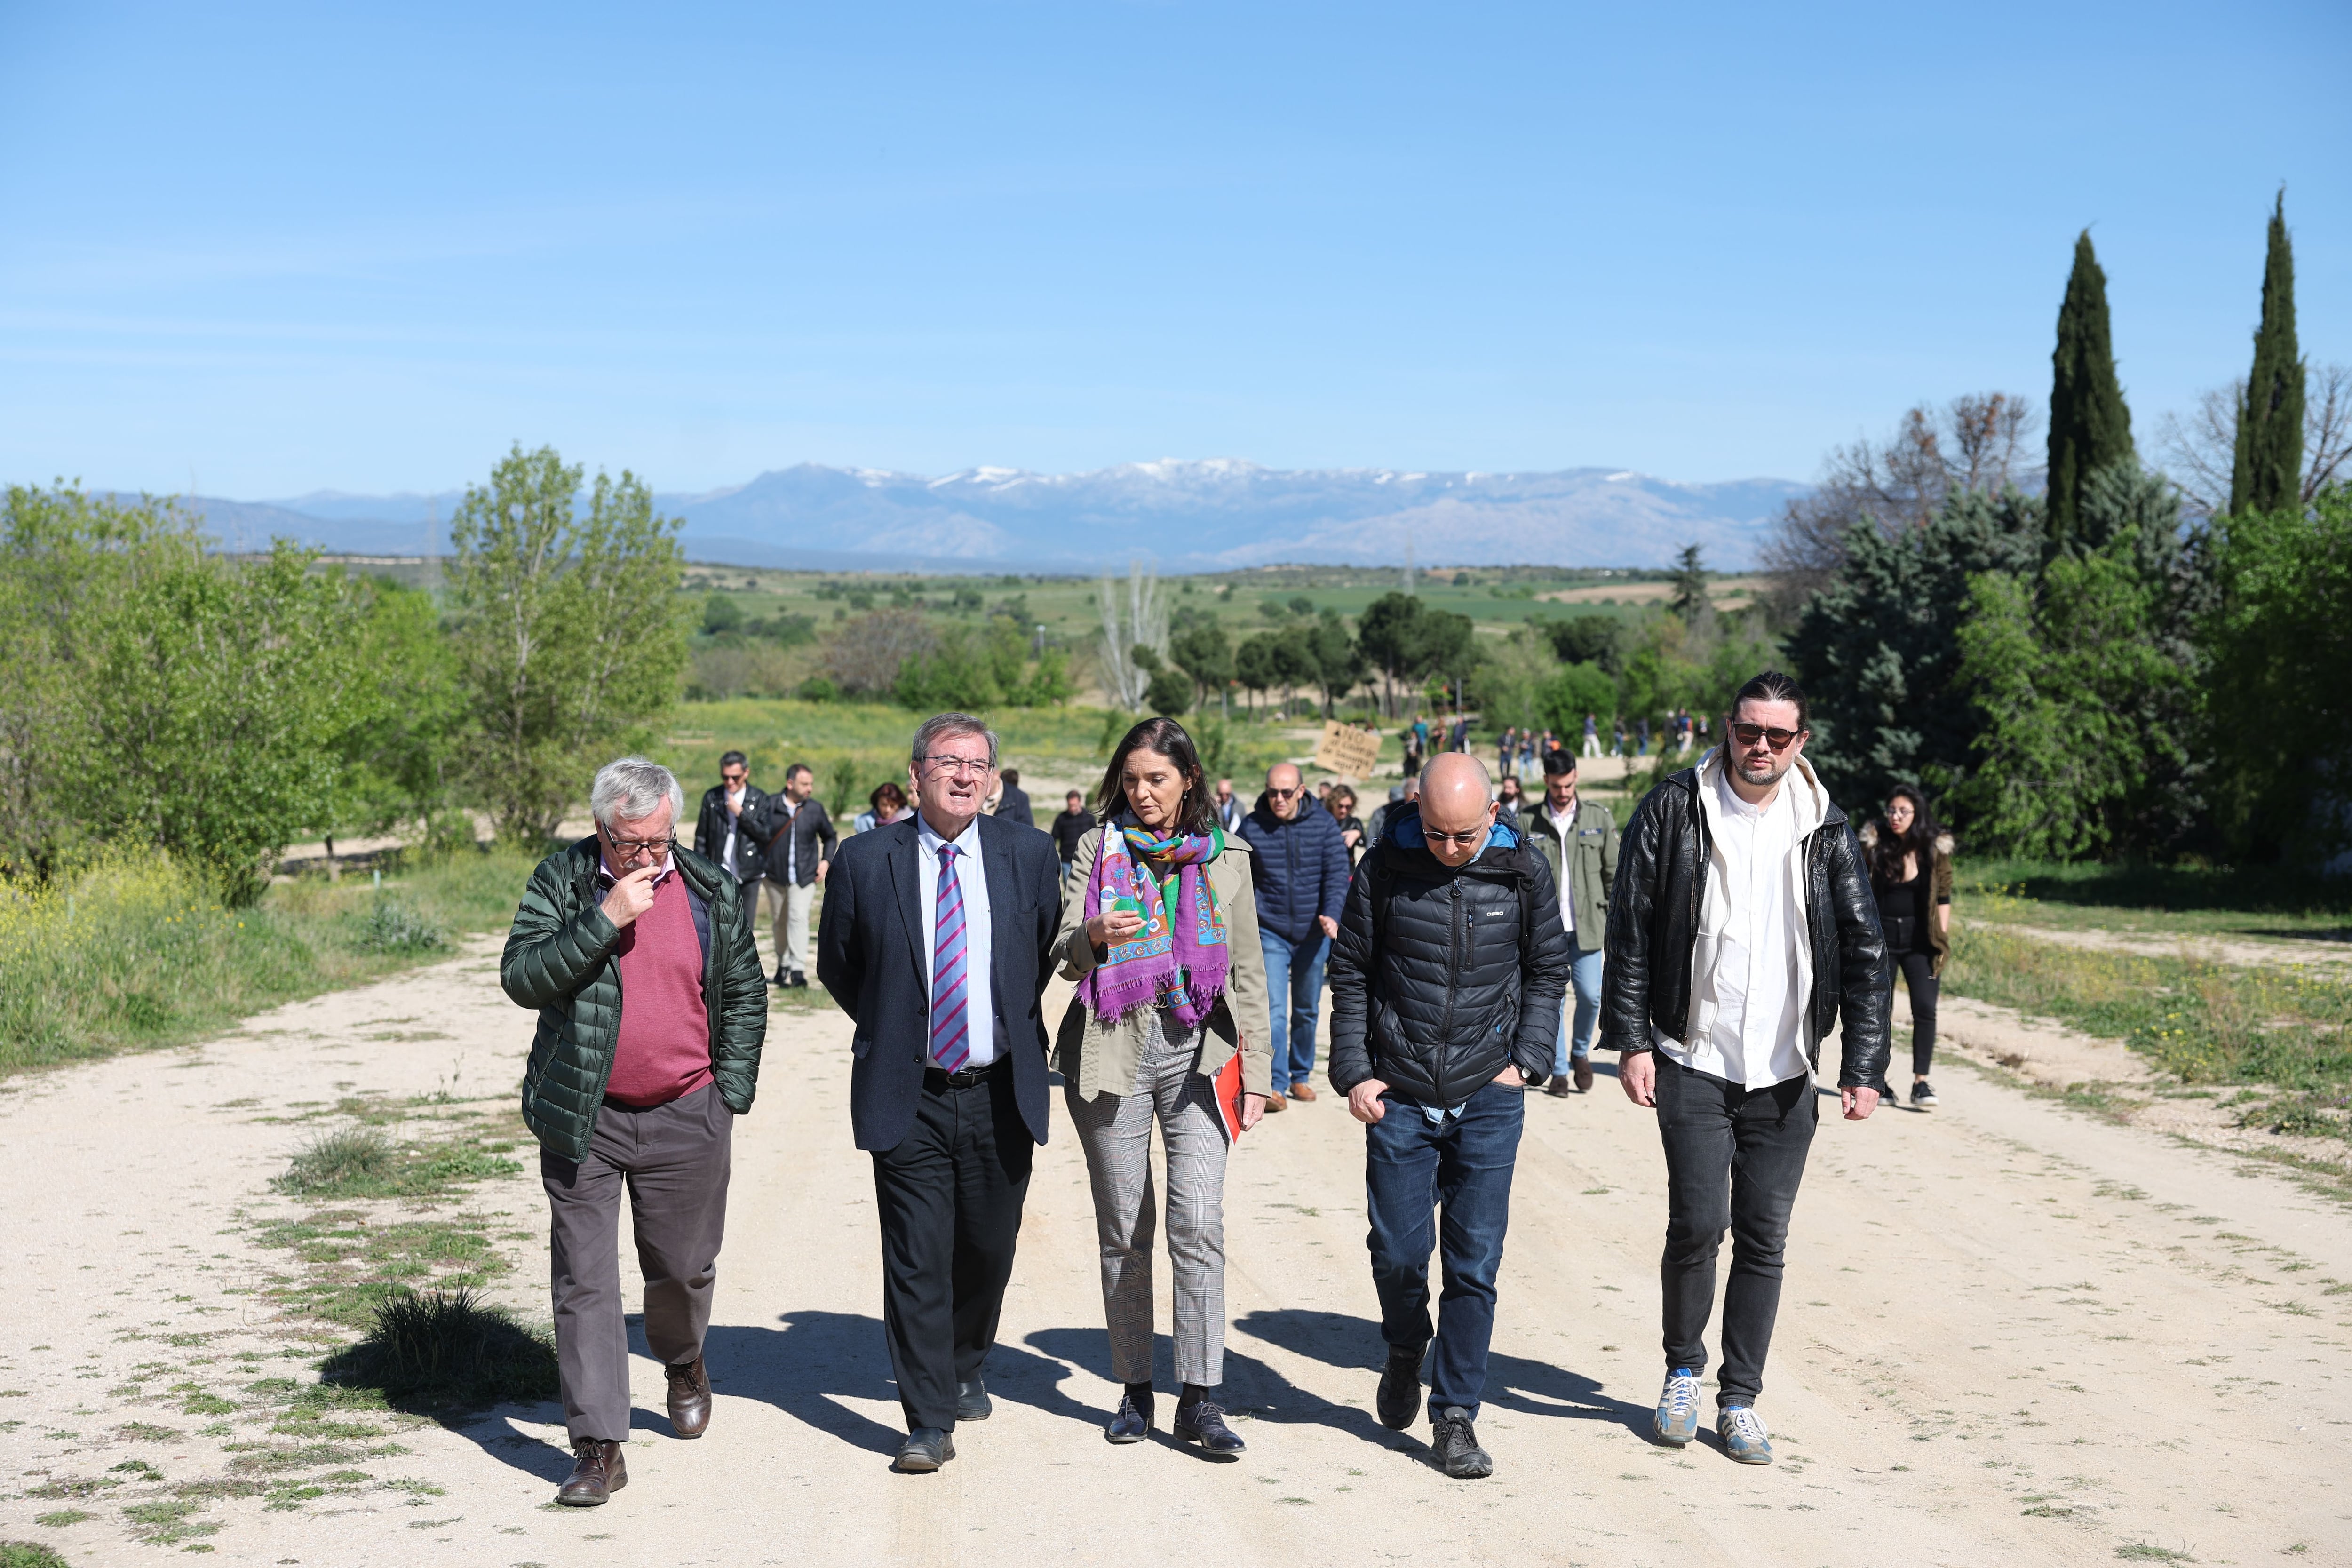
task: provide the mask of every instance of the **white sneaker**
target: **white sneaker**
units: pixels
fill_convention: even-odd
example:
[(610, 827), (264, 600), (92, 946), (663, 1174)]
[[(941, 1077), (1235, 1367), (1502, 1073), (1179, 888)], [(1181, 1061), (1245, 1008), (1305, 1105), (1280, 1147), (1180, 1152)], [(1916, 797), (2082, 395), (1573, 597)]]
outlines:
[(1772, 1463), (1773, 1457), (1765, 1426), (1750, 1406), (1738, 1406), (1720, 1409), (1717, 1424), (1718, 1435), (1729, 1458), (1743, 1464), (1767, 1465)]

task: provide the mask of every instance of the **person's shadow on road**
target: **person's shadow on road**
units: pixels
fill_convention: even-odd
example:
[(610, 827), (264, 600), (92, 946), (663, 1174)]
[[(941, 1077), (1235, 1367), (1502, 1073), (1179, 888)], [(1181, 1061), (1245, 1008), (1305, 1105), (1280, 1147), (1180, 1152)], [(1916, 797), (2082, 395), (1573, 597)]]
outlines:
[[(1652, 1409), (1602, 1394), (1601, 1384), (1590, 1377), (1550, 1363), (1510, 1354), (1491, 1353), (1483, 1404), (1517, 1413), (1614, 1424), (1644, 1437), (1650, 1430)], [(1300, 1309), (1276, 1309), (1250, 1313), (1234, 1323), (1240, 1331), (1291, 1352), (1363, 1376), (1367, 1403), (1387, 1357), (1377, 1322), (1346, 1314)], [(1372, 1419), (1359, 1410), (1356, 1414), (1369, 1426)]]

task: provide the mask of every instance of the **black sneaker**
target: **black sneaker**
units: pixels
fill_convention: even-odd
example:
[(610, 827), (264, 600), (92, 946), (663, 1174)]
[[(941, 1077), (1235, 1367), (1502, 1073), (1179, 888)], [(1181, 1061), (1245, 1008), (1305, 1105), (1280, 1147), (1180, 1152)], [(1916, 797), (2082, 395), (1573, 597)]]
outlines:
[(1486, 1479), (1493, 1473), (1492, 1458), (1478, 1444), (1472, 1417), (1459, 1406), (1449, 1406), (1434, 1415), (1432, 1447), (1434, 1457), (1446, 1474), (1452, 1479)]
[(1419, 1372), (1426, 1344), (1408, 1349), (1391, 1346), (1376, 1395), (1376, 1415), (1382, 1425), (1401, 1431), (1412, 1424), (1421, 1409), (1422, 1391)]
[(1921, 1110), (1931, 1109), (1938, 1103), (1930, 1083), (1923, 1079), (1915, 1082), (1910, 1092), (1909, 1102), (1912, 1108)]

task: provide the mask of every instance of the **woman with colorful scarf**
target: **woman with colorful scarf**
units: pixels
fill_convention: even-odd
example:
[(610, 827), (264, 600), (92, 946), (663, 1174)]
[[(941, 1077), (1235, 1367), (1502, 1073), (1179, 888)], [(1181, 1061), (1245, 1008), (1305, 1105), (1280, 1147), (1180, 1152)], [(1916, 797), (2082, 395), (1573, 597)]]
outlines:
[(1191, 739), (1178, 723), (1161, 717), (1134, 726), (1113, 754), (1096, 807), (1103, 824), (1080, 840), (1062, 920), (1058, 948), (1077, 993), (1058, 1033), (1054, 1060), (1087, 1161), (1102, 1254), (1102, 1281), (1114, 1373), (1125, 1392), (1105, 1434), (1113, 1444), (1140, 1443), (1154, 1424), (1152, 1251), (1158, 1219), (1149, 1148), (1155, 1119), (1166, 1150), (1168, 1246), (1174, 1274), (1174, 1373), (1182, 1389), (1172, 1428), (1177, 1438), (1223, 1458), (1244, 1451), (1213, 1394), (1222, 1381), (1224, 1326), (1222, 1188), (1229, 1142), (1263, 1115), (1272, 1079), (1265, 981), (1247, 845), (1224, 834)]

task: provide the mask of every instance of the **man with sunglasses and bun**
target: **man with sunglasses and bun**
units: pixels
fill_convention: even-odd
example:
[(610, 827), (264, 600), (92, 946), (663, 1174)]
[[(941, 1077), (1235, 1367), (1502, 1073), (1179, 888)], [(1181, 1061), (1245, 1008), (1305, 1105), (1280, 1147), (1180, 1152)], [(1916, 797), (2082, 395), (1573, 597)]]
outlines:
[(1885, 945), (1857, 837), (1802, 754), (1808, 734), (1806, 697), (1788, 675), (1766, 671), (1741, 687), (1732, 701), (1725, 743), (1649, 792), (1624, 832), (1607, 925), (1601, 1043), (1621, 1052), (1620, 1084), (1634, 1104), (1656, 1110), (1667, 1170), (1668, 1226), (1661, 1268), (1665, 1381), (1653, 1423), (1659, 1441), (1680, 1447), (1696, 1436), (1717, 1254), (1726, 1229), (1734, 1240), (1725, 1300), (1716, 1426), (1727, 1456), (1744, 1464), (1771, 1463), (1769, 1433), (1754, 1408), (1779, 1306), (1788, 1227), (1819, 1112), (1814, 1083), (1822, 1041), (1843, 1017), (1838, 1096), (1846, 1120), (1867, 1119), (1883, 1095), (1889, 1051), (1889, 987)]

